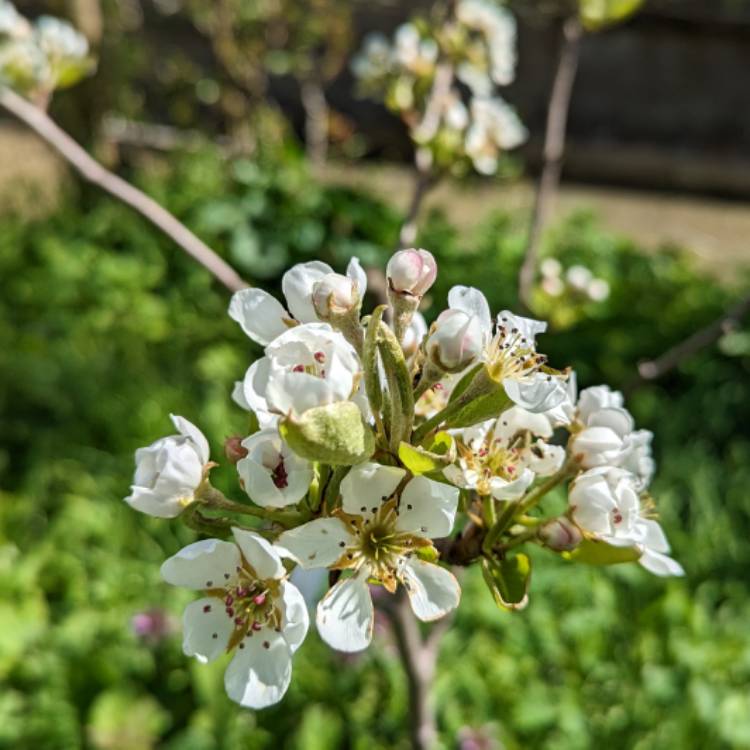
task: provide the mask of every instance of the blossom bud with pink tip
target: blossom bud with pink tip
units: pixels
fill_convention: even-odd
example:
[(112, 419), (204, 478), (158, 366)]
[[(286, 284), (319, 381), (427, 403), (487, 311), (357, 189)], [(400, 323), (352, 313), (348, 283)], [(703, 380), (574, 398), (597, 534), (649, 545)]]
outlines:
[(389, 287), (395, 292), (416, 297), (422, 297), (433, 284), (437, 274), (437, 264), (431, 253), (423, 249), (412, 248), (396, 252), (387, 263), (386, 271)]

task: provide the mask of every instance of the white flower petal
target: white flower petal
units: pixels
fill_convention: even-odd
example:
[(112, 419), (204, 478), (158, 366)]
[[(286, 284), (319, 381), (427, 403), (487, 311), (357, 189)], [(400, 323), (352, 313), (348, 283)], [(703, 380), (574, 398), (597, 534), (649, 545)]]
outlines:
[(459, 603), (461, 593), (459, 584), (454, 575), (446, 569), (438, 565), (410, 557), (405, 562), (400, 574), (407, 591), (414, 614), (422, 621), (430, 621), (438, 619), (457, 607)]
[(254, 288), (248, 288), (234, 293), (231, 299), (228, 311), (230, 317), (237, 322), (251, 339), (261, 345), (265, 346), (287, 330), (287, 326), (283, 321), (291, 319), (290, 315), (276, 299), (265, 291)]
[(406, 474), (405, 470), (397, 467), (390, 467), (370, 462), (366, 462), (354, 466), (341, 482), (342, 507), (345, 512), (354, 515), (370, 516), (375, 513), (382, 504), (386, 500), (392, 495)]
[(411, 532), (427, 538), (439, 538), (447, 536), (452, 531), (460, 493), (458, 488), (420, 476), (416, 476), (408, 482), (401, 495), (398, 518), (396, 526), (399, 531)]
[(516, 328), (519, 334), (535, 343), (536, 336), (547, 331), (547, 324), (546, 322), (520, 316), (514, 314), (508, 310), (504, 310), (498, 315), (497, 320), (498, 326), (503, 326), (510, 331)]
[(652, 519), (644, 519), (639, 522), (644, 527), (644, 533), (643, 542), (647, 548), (660, 553), (670, 553), (670, 546), (662, 528), (658, 522)]
[(201, 430), (192, 423), (183, 417), (173, 414), (169, 415), (175, 427), (180, 434), (187, 438), (194, 444), (197, 449), (198, 456), (203, 464), (209, 462), (210, 450), (208, 442)]
[(318, 320), (312, 301), (312, 286), (325, 275), (334, 272), (329, 265), (319, 261), (311, 261), (311, 262), (295, 265), (285, 273), (282, 279), (282, 289), (290, 311), (297, 320), (302, 323), (314, 322)]
[(346, 275), (354, 281), (355, 281), (360, 299), (363, 300), (367, 289), (367, 276), (357, 257), (352, 257), (347, 267)]
[(306, 602), (302, 594), (296, 586), (288, 581), (280, 583), (280, 591), (282, 618), (281, 630), (293, 654), (299, 648), (306, 636), (309, 626), (309, 615)]
[(374, 610), (371, 596), (367, 583), (367, 570), (357, 575), (340, 581), (334, 585), (320, 602), (317, 608), (316, 624), (321, 638), (333, 648), (346, 652), (356, 652), (364, 649), (371, 643), (374, 618)]
[(638, 561), (645, 569), (655, 575), (664, 577), (669, 576), (684, 576), (685, 572), (681, 565), (669, 556), (650, 549), (645, 549)]
[(591, 414), (587, 420), (586, 424), (590, 427), (605, 427), (615, 432), (622, 438), (632, 432), (635, 426), (633, 418), (627, 410), (617, 407), (608, 407), (599, 410)]
[(292, 665), (292, 650), (282, 635), (267, 627), (259, 631), (249, 633), (238, 646), (224, 676), (225, 689), (230, 699), (245, 707), (259, 709), (275, 704), (283, 697), (291, 681)]
[(271, 543), (255, 532), (233, 527), (232, 531), (234, 538), (244, 557), (261, 580), (282, 578), (286, 572), (278, 552)]
[[(299, 416), (309, 409), (329, 404), (336, 401), (332, 388), (328, 380), (303, 372), (298, 372), (278, 368), (272, 365), (266, 390), (267, 402), (270, 409), (284, 415), (291, 413)], [(350, 389), (353, 382), (350, 378)]]
[(267, 357), (262, 357), (254, 362), (247, 370), (242, 382), (242, 391), (245, 403), (249, 409), (255, 412), (259, 420), (270, 417), (269, 408), (266, 398), (266, 391), (269, 379), (271, 367), (271, 360)]
[(134, 509), (152, 516), (160, 518), (174, 518), (180, 515), (184, 509), (193, 499), (193, 494), (182, 496), (165, 497), (151, 489), (132, 485), (131, 494), (124, 500)]
[(227, 615), (224, 603), (216, 597), (205, 597), (189, 604), (186, 608), (183, 615), (183, 652), (188, 656), (194, 656), (202, 663), (213, 661), (224, 653), (235, 626), (232, 618)]
[(564, 380), (559, 377), (549, 376), (539, 372), (527, 380), (520, 381), (508, 378), (503, 380), (503, 385), (508, 396), (514, 403), (531, 412), (545, 412), (553, 409), (564, 401), (567, 396), (567, 388)]
[(316, 519), (293, 529), (283, 532), (276, 541), (276, 546), (286, 552), (304, 568), (328, 567), (336, 562), (344, 553), (346, 547), (352, 543), (353, 539), (352, 535), (345, 523), (339, 519), (330, 517)]
[(492, 318), (488, 302), (484, 294), (476, 288), (458, 285), (450, 289), (448, 296), (448, 304), (451, 309), (460, 310), (471, 316), (475, 316), (478, 319), (485, 342), (488, 342), (492, 334)]
[(528, 469), (524, 469), (520, 475), (515, 479), (511, 481), (504, 480), (500, 477), (493, 477), (490, 481), (490, 487), (492, 496), (496, 499), (501, 500), (514, 500), (519, 499), (533, 482), (535, 478), (534, 472)]
[(196, 590), (222, 588), (235, 579), (237, 568), (241, 562), (240, 550), (235, 544), (216, 539), (205, 539), (188, 545), (164, 562), (161, 567), (161, 576), (167, 583)]
[(243, 409), (249, 411), (253, 411), (244, 394), (244, 385), (243, 381), (235, 381), (232, 392), (231, 397), (234, 402)]

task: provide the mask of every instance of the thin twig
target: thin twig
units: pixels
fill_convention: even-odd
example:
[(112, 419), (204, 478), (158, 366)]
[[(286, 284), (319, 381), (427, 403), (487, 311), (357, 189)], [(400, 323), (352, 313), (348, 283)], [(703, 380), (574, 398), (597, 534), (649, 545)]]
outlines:
[(574, 16), (564, 22), (562, 28), (562, 48), (551, 92), (544, 140), (542, 169), (536, 193), (525, 253), (518, 280), (520, 302), (529, 310), (536, 271), (539, 245), (543, 229), (559, 186), (565, 146), (567, 123), (572, 91), (578, 67), (581, 39), (584, 33), (578, 17)]
[(641, 362), (638, 367), (639, 379), (645, 381), (657, 379), (678, 366), (684, 361), (702, 349), (714, 343), (724, 335), (738, 326), (744, 317), (750, 314), (750, 294), (742, 299), (722, 316), (707, 326), (694, 333), (653, 360)]
[(96, 185), (120, 201), (130, 206), (168, 236), (180, 247), (203, 266), (231, 292), (245, 288), (249, 285), (221, 258), (175, 217), (154, 200), (118, 176), (106, 169), (95, 160), (42, 110), (8, 88), (0, 86), (0, 104), (35, 132), (52, 147), (88, 181)]

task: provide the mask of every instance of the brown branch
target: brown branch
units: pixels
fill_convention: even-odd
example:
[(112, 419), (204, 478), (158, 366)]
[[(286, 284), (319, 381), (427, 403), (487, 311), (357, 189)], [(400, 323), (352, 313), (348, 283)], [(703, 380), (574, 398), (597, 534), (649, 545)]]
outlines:
[(559, 187), (565, 146), (567, 124), (572, 91), (578, 67), (581, 40), (584, 32), (578, 17), (574, 16), (564, 22), (562, 28), (562, 48), (552, 88), (548, 110), (543, 150), (543, 163), (535, 198), (524, 257), (518, 280), (520, 302), (529, 310), (536, 271), (538, 252), (542, 232)]
[(414, 750), (433, 750), (437, 745), (438, 738), (433, 697), (431, 693), (431, 688), (435, 675), (440, 639), (450, 623), (434, 627), (427, 639), (423, 639), (419, 625), (411, 609), (408, 596), (402, 588), (396, 595), (393, 603), (380, 603), (380, 608), (387, 615), (392, 626), (397, 648), (406, 674), (409, 690), (409, 717), (411, 742)]
[(95, 160), (42, 110), (8, 88), (0, 86), (0, 104), (35, 132), (77, 170), (84, 179), (96, 185), (115, 198), (131, 207), (158, 228), (205, 268), (231, 292), (245, 288), (249, 285), (221, 258), (175, 217), (150, 197), (104, 167)]
[(696, 332), (661, 355), (653, 360), (641, 362), (638, 367), (639, 379), (646, 381), (657, 379), (678, 366), (684, 361), (702, 349), (714, 343), (723, 335), (737, 327), (745, 316), (750, 315), (750, 294), (731, 308), (721, 317), (712, 323)]

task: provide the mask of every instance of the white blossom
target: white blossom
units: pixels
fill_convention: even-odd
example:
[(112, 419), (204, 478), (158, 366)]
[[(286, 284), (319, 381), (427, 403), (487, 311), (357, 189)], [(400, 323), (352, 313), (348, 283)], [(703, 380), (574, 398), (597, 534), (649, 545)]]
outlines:
[(515, 405), (504, 412), (496, 419), (492, 419), (457, 432), (459, 457), (456, 465), (451, 465), (444, 470), (445, 477), (458, 487), (474, 490), (484, 496), (490, 495), (499, 500), (516, 500), (524, 494), (534, 480), (536, 475), (547, 476), (557, 472), (564, 461), (565, 453), (563, 447), (550, 445), (544, 442), (552, 436), (552, 428), (544, 415), (531, 413)]
[(209, 448), (206, 438), (198, 428), (183, 417), (170, 415), (173, 423), (179, 434), (159, 439), (147, 447), (139, 448), (135, 453), (136, 469), (130, 495), (124, 499), (132, 507), (147, 514), (164, 518), (176, 518), (194, 499), (195, 491), (203, 480), (205, 468), (209, 460)]
[[(265, 346), (298, 323), (307, 323), (319, 321), (313, 302), (313, 291), (315, 284), (334, 272), (328, 264), (318, 261), (312, 261), (307, 263), (297, 264), (285, 273), (282, 279), (282, 288), (289, 311), (271, 295), (261, 289), (251, 288), (241, 290), (233, 294), (229, 307), (229, 316), (239, 323), (245, 333), (255, 342)], [(355, 283), (361, 300), (364, 296), (367, 287), (366, 276), (357, 258), (352, 258), (348, 266), (346, 275)]]
[(278, 702), (284, 695), (291, 680), (292, 656), (304, 640), (309, 624), (307, 608), (300, 591), (286, 579), (286, 572), (276, 548), (257, 533), (233, 528), (234, 542), (206, 539), (189, 545), (162, 564), (161, 575), (167, 583), (203, 592), (203, 596), (186, 607), (183, 618), (183, 652), (204, 663), (212, 661), (226, 652), (234, 652), (225, 673), (225, 689), (232, 700), (247, 708), (260, 709)]
[(655, 575), (684, 575), (682, 567), (668, 555), (670, 548), (660, 524), (647, 515), (649, 508), (641, 504), (635, 479), (631, 473), (621, 468), (609, 467), (597, 467), (579, 475), (573, 483), (569, 492), (569, 504), (573, 520), (585, 531), (597, 538), (613, 546), (634, 547), (641, 553), (639, 560), (640, 564)]
[(274, 424), (274, 416), (292, 414), (299, 415), (312, 408), (351, 399), (357, 392), (361, 378), (361, 364), (354, 349), (341, 334), (324, 323), (308, 323), (291, 328), (276, 338), (265, 348), (265, 356), (253, 363), (246, 373), (239, 397), (257, 414), (262, 427)]
[(431, 253), (426, 250), (412, 248), (396, 252), (389, 260), (386, 270), (386, 275), (390, 288), (399, 293), (420, 297), (424, 295), (434, 282), (437, 274), (437, 265)]
[(4, 0), (0, 0), (0, 43), (3, 36), (15, 39), (26, 37), (31, 34), (31, 26), (25, 17), (18, 13), (13, 4)]
[(425, 346), (427, 355), (440, 371), (455, 373), (463, 370), (472, 363), (481, 355), (483, 348), (483, 333), (481, 325), (477, 317), (460, 310), (449, 309), (444, 311), (438, 316), (428, 337)]
[(507, 395), (514, 403), (531, 412), (547, 412), (562, 403), (567, 398), (567, 386), (563, 377), (544, 372), (546, 357), (536, 352), (536, 336), (546, 330), (547, 323), (515, 315), (508, 311), (501, 311), (494, 326), (486, 298), (479, 290), (471, 287), (456, 286), (451, 289), (448, 298), (450, 309), (462, 311), (477, 318), (481, 326), (483, 339), (486, 343), (481, 358), (492, 378), (503, 385)]
[(237, 462), (237, 469), (243, 488), (250, 498), (259, 506), (279, 508), (298, 503), (307, 493), (313, 478), (312, 465), (306, 460), (296, 455), (282, 439), (276, 429), (266, 429), (254, 434), (241, 442), (242, 447), (247, 450), (247, 455)]
[(367, 647), (371, 641), (374, 615), (368, 580), (373, 578), (393, 593), (399, 582), (405, 587), (415, 614), (421, 620), (428, 621), (440, 618), (459, 604), (460, 589), (454, 576), (441, 566), (421, 560), (415, 553), (418, 548), (430, 545), (430, 539), (447, 536), (452, 529), (458, 502), (458, 489), (420, 476), (412, 478), (398, 491), (407, 474), (404, 469), (365, 462), (352, 468), (341, 483), (342, 513), (330, 517), (320, 518), (283, 533), (277, 541), (304, 568), (324, 567), (351, 571), (351, 576), (342, 579), (332, 587), (317, 607), (317, 624), (321, 637), (334, 648), (344, 651), (358, 651)]
[(494, 174), (497, 170), (502, 152), (514, 149), (522, 144), (528, 138), (528, 133), (515, 112), (501, 97), (489, 97), (483, 98), (475, 97), (471, 103), (471, 124), (466, 133), (465, 142), (465, 149), (476, 170), (482, 174), (489, 175)]
[(410, 23), (404, 23), (397, 29), (394, 38), (394, 49), (393, 53), (395, 62), (407, 72), (419, 76), (428, 75), (433, 70), (439, 54), (439, 47), (433, 38), (423, 38), (415, 25)]

